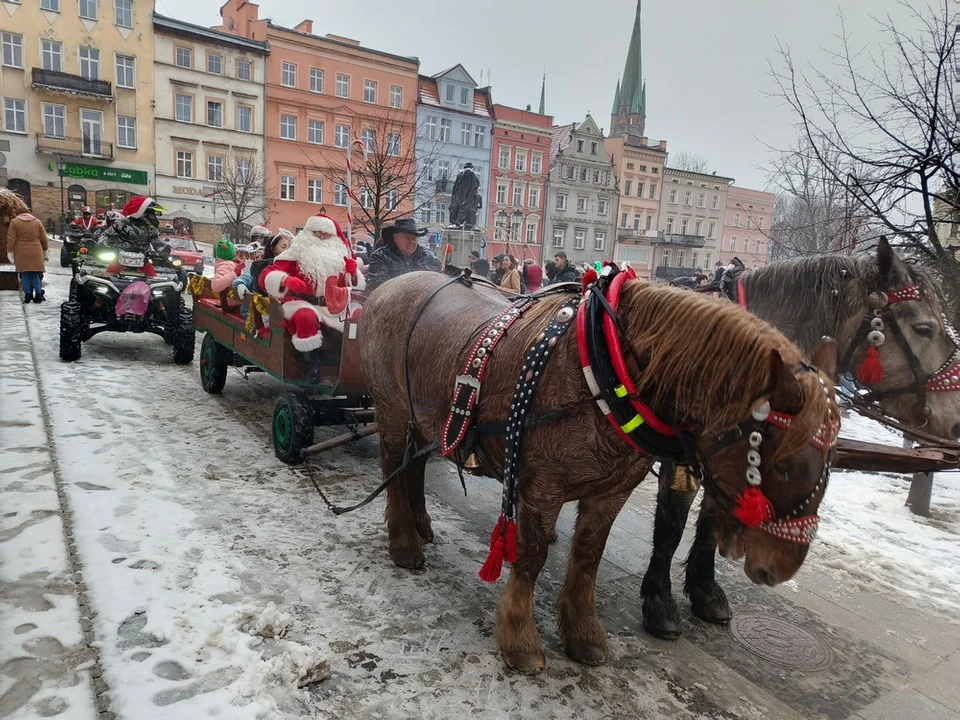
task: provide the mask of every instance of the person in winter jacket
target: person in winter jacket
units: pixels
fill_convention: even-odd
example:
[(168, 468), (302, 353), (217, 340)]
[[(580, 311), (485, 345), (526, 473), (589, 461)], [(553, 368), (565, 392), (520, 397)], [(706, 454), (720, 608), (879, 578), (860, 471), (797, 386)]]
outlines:
[(43, 223), (29, 212), (23, 212), (14, 217), (9, 226), (6, 245), (9, 261), (15, 264), (16, 270), (20, 274), (21, 285), (24, 291), (24, 303), (34, 302), (39, 303), (46, 299), (41, 284), (42, 275), (45, 271), (45, 260), (48, 249), (48, 239)]
[(88, 206), (84, 206), (80, 217), (75, 220), (71, 223), (72, 227), (87, 231), (92, 231), (99, 227), (101, 223), (98, 218), (94, 217), (91, 208)]
[(505, 294), (518, 294), (522, 292), (521, 280), (518, 268), (518, 260), (513, 255), (505, 255), (501, 263), (501, 267), (504, 272), (500, 285), (500, 290)]
[(441, 262), (433, 253), (419, 245), (418, 239), (428, 231), (417, 228), (415, 220), (404, 218), (382, 230), (382, 245), (370, 255), (370, 265), (368, 280), (371, 289), (399, 275), (420, 270), (441, 271)]
[(570, 264), (565, 253), (561, 251), (556, 254), (554, 259), (555, 275), (550, 284), (556, 284), (568, 282), (579, 282), (580, 278), (579, 274), (574, 266)]
[(525, 279), (527, 293), (533, 293), (539, 291), (543, 285), (543, 269), (532, 259), (527, 259), (524, 265), (523, 272)]

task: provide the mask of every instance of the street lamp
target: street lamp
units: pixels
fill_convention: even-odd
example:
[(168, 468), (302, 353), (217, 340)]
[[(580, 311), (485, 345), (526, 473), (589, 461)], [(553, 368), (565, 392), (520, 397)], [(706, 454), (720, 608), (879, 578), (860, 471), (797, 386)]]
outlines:
[(63, 235), (63, 226), (65, 214), (64, 189), (64, 182), (63, 178), (64, 174), (65, 164), (62, 157), (58, 155), (55, 162), (60, 181), (60, 199), (61, 203), (60, 224), (60, 234)]
[[(519, 244), (520, 226), (523, 219), (523, 214), (520, 209), (516, 209), (512, 216), (512, 230), (511, 234), (515, 236), (515, 244)], [(509, 240), (508, 242), (508, 254), (509, 252)]]

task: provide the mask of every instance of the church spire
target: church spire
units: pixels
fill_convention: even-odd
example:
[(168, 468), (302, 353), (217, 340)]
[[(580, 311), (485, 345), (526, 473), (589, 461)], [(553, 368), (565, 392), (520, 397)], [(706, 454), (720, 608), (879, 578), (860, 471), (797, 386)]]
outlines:
[(539, 108), (539, 115), (545, 115), (545, 74), (544, 72), (542, 83)]
[(643, 136), (646, 116), (645, 83), (642, 68), (641, 37), (641, 0), (638, 0), (632, 34), (621, 81), (619, 82), (611, 117), (611, 132), (618, 134), (628, 133)]

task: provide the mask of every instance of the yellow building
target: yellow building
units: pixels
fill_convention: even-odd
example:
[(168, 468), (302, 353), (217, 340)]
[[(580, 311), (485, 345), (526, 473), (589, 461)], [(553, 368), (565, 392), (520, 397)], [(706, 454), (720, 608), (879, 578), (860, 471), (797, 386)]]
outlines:
[(154, 142), (152, 102), (154, 97), (153, 0), (30, 0), (20, 3), (0, 1), (0, 93), (3, 105), (3, 124), (0, 133), (0, 150), (7, 157), (1, 182), (24, 196), (43, 221), (56, 220), (62, 209), (69, 211), (88, 205), (104, 210), (121, 207), (131, 195), (150, 193), (154, 180)]

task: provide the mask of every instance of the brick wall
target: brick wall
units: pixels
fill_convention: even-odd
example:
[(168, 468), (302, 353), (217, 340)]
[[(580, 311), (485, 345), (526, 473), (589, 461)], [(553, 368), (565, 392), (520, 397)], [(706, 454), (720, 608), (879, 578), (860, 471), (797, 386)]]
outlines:
[(52, 219), (55, 227), (59, 219), (61, 204), (61, 198), (59, 186), (53, 187), (36, 184), (31, 187), (31, 197), (32, 205), (31, 212), (48, 226), (48, 219)]

